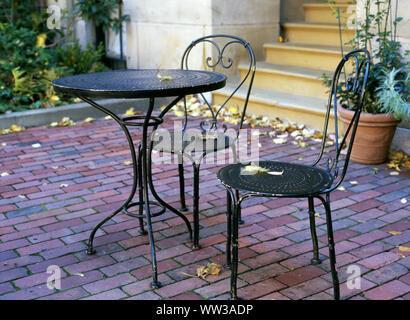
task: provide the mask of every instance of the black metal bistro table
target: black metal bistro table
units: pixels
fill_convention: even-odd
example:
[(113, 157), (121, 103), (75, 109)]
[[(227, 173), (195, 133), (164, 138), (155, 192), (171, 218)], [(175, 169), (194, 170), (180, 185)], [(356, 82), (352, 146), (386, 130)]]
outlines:
[[(146, 218), (152, 257), (153, 279), (152, 288), (159, 288), (162, 284), (158, 281), (157, 272), (157, 266), (151, 218), (164, 213), (168, 209), (183, 219), (188, 229), (192, 241), (192, 228), (187, 218), (179, 211), (162, 200), (155, 191), (152, 180), (151, 167), (151, 154), (152, 148), (148, 148), (148, 130), (150, 126), (154, 131), (163, 121), (164, 115), (179, 101), (186, 95), (206, 92), (219, 89), (226, 85), (226, 77), (222, 74), (216, 72), (193, 70), (167, 70), (147, 69), (131, 70), (119, 70), (69, 76), (55, 80), (52, 83), (56, 92), (62, 93), (78, 97), (98, 109), (111, 116), (119, 125), (127, 138), (133, 164), (133, 184), (128, 199), (116, 210), (110, 215), (104, 219), (94, 228), (89, 237), (87, 254), (94, 254), (93, 241), (96, 231), (106, 222), (120, 212), (123, 212), (139, 219), (141, 235), (147, 233), (144, 228), (143, 219)], [(145, 115), (140, 115), (121, 117), (112, 110), (103, 107), (95, 102), (95, 98), (145, 98), (149, 99), (146, 110)], [(156, 97), (176, 97), (171, 103), (166, 106), (158, 116), (152, 115)], [(135, 143), (130, 134), (128, 127), (138, 127), (142, 127), (142, 138), (138, 145), (138, 155), (135, 150)], [(150, 205), (161, 206), (160, 212), (151, 213)], [(139, 214), (129, 212), (130, 207), (139, 206)], [(151, 192), (156, 201), (149, 199), (148, 187)], [(133, 201), (138, 188), (139, 196), (137, 201)]]

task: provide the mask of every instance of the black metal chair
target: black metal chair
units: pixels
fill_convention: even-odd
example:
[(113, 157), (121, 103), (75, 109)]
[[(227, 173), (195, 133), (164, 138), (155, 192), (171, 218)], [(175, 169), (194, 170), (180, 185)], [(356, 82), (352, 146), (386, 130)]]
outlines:
[[(200, 166), (203, 160), (208, 154), (231, 148), (233, 153), (233, 159), (236, 164), (236, 144), (239, 132), (242, 127), (256, 68), (255, 56), (249, 43), (237, 36), (217, 34), (202, 37), (192, 42), (186, 49), (182, 57), (181, 64), (181, 69), (191, 69), (193, 55), (202, 59), (202, 68), (222, 72), (228, 76), (228, 84), (225, 88), (226, 100), (216, 108), (212, 107), (210, 99), (201, 94), (199, 95), (209, 111), (210, 118), (203, 120), (200, 124), (200, 128), (188, 126), (189, 115), (186, 98), (184, 100), (184, 121), (182, 127), (182, 132), (172, 132), (170, 139), (162, 140), (152, 139), (151, 149), (178, 155), (178, 163), (181, 211), (186, 211), (183, 157), (187, 158), (192, 162), (193, 168), (193, 238), (193, 249), (199, 249), (199, 184)], [(236, 134), (232, 136), (226, 134), (227, 126), (218, 121), (222, 112), (238, 93), (242, 95), (243, 101), (241, 116), (236, 128)], [(246, 63), (246, 74), (241, 78), (234, 74), (236, 64), (228, 51), (236, 48), (235, 55), (242, 59), (242, 63)], [(201, 155), (196, 160), (192, 155), (193, 150)], [(194, 135), (195, 130), (201, 132), (201, 138)], [(195, 64), (198, 65), (198, 60), (194, 60)]]
[[(250, 174), (246, 168), (246, 163), (231, 164), (219, 170), (217, 176), (227, 190), (227, 244), (226, 251), (227, 266), (231, 268), (231, 297), (237, 300), (238, 252), (238, 212), (244, 200), (251, 197), (285, 197), (308, 198), (310, 224), (313, 246), (313, 264), (320, 263), (315, 223), (314, 198), (319, 199), (325, 207), (328, 238), (329, 255), (334, 291), (334, 297), (337, 301), (340, 297), (339, 283), (336, 267), (336, 262), (330, 203), (330, 193), (337, 188), (344, 179), (348, 166), (349, 159), (363, 103), (370, 63), (370, 57), (367, 50), (361, 49), (350, 52), (344, 56), (338, 65), (334, 74), (328, 102), (320, 152), (315, 162), (311, 165), (305, 165), (272, 161), (260, 161), (258, 166), (267, 170), (261, 170), (254, 174)], [(340, 144), (338, 138), (338, 129), (337, 125), (338, 113), (336, 109), (339, 90), (346, 90), (346, 87), (340, 86), (340, 81), (348, 83), (347, 90), (350, 90), (355, 102), (353, 107), (355, 111), (354, 116)], [(322, 163), (329, 130), (330, 113), (334, 113), (335, 133), (335, 141), (328, 159)], [(345, 144), (347, 148), (346, 152), (341, 152)], [(352, 70), (348, 76), (345, 70)], [(241, 196), (236, 196), (239, 189)]]

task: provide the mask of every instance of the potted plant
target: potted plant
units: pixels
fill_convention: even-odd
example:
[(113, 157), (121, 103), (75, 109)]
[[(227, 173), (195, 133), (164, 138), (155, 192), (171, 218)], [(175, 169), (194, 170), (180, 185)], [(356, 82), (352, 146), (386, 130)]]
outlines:
[[(366, 164), (377, 164), (386, 161), (391, 143), (398, 123), (402, 120), (410, 119), (410, 92), (409, 63), (404, 56), (408, 56), (409, 52), (402, 54), (402, 49), (396, 33), (397, 25), (403, 18), (397, 16), (397, 9), (393, 14), (391, 0), (378, 1), (364, 0), (365, 18), (360, 22), (356, 22), (356, 35), (348, 44), (351, 48), (365, 48), (371, 53), (371, 68), (368, 79), (367, 90), (354, 144), (351, 155), (351, 159), (356, 162)], [(342, 123), (349, 123), (354, 113), (351, 109), (354, 104), (353, 98), (349, 90), (349, 78), (347, 74), (344, 81), (342, 80), (338, 86), (338, 113)], [(330, 85), (329, 79), (325, 78), (325, 84)]]

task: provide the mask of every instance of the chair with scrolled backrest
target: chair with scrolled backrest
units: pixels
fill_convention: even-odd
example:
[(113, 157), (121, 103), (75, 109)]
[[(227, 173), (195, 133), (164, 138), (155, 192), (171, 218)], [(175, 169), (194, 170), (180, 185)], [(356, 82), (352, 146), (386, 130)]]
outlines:
[[(227, 190), (227, 233), (228, 237), (226, 251), (227, 266), (231, 268), (231, 294), (233, 299), (237, 299), (238, 249), (238, 223), (241, 204), (245, 199), (252, 197), (279, 197), (308, 198), (310, 228), (313, 245), (313, 264), (321, 263), (319, 256), (315, 222), (314, 199), (318, 199), (323, 204), (325, 209), (330, 263), (333, 282), (335, 300), (340, 298), (338, 277), (335, 265), (336, 261), (331, 217), (330, 198), (330, 193), (339, 187), (345, 177), (362, 108), (370, 65), (370, 56), (368, 51), (364, 49), (358, 49), (350, 52), (344, 56), (338, 65), (334, 73), (328, 101), (322, 140), (318, 158), (310, 165), (304, 165), (285, 162), (269, 161), (259, 161), (258, 166), (265, 170), (249, 171), (252, 166), (248, 163), (231, 164), (219, 170), (217, 176)], [(355, 112), (347, 128), (344, 136), (339, 144), (338, 129), (338, 101), (340, 90), (350, 90), (353, 104), (347, 106)], [(334, 128), (335, 140), (331, 143), (333, 153), (327, 153), (329, 157), (324, 157), (326, 148), (329, 143), (329, 128), (332, 114), (334, 118)]]
[[(154, 142), (153, 149), (178, 155), (178, 163), (181, 211), (186, 211), (183, 157), (188, 158), (193, 164), (193, 219), (194, 231), (193, 248), (199, 248), (199, 178), (201, 161), (209, 154), (231, 148), (233, 155), (234, 162), (236, 162), (236, 145), (239, 132), (243, 124), (251, 90), (256, 68), (256, 63), (254, 53), (249, 43), (242, 38), (231, 35), (217, 34), (202, 37), (192, 42), (183, 53), (181, 64), (181, 69), (198, 69), (198, 63), (191, 67), (192, 62), (199, 62), (193, 59), (193, 55), (198, 54), (202, 60), (202, 69), (212, 70), (226, 74), (228, 79), (224, 92), (226, 99), (218, 106), (213, 105), (208, 97), (201, 93), (199, 95), (209, 117), (201, 121), (199, 127), (189, 127), (190, 117), (186, 98), (184, 98), (183, 105), (184, 113), (183, 117), (182, 134), (174, 132), (171, 135), (171, 144), (161, 140), (161, 144)], [(228, 135), (226, 125), (221, 121), (221, 116), (226, 109), (232, 105), (232, 98), (240, 95), (242, 108), (238, 108), (239, 119), (235, 129), (235, 134)], [(239, 78), (235, 73), (238, 59), (241, 59), (241, 64), (246, 72)], [(199, 153), (199, 157), (195, 158), (192, 155), (192, 150)], [(202, 137), (195, 136), (195, 131), (199, 131)], [(192, 135), (195, 139), (192, 144)], [(235, 53), (235, 57), (229, 56)]]

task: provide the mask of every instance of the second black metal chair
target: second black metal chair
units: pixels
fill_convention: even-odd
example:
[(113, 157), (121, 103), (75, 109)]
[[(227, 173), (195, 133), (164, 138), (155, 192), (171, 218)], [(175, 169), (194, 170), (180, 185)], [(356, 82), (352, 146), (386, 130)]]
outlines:
[[(198, 127), (188, 127), (189, 113), (187, 107), (186, 99), (184, 99), (184, 122), (180, 132), (172, 132), (170, 139), (160, 140), (153, 139), (152, 144), (153, 150), (176, 154), (178, 155), (179, 184), (180, 190), (181, 211), (186, 211), (183, 157), (188, 158), (193, 164), (193, 249), (199, 248), (199, 191), (200, 167), (203, 160), (208, 154), (231, 148), (233, 153), (233, 159), (236, 163), (236, 145), (239, 131), (242, 127), (255, 73), (256, 65), (254, 53), (249, 43), (237, 36), (219, 34), (202, 37), (192, 42), (186, 49), (182, 57), (181, 69), (192, 69), (192, 65), (198, 70), (199, 60), (202, 60), (202, 68), (223, 73), (228, 76), (227, 86), (224, 90), (225, 100), (217, 106), (211, 104), (210, 98), (200, 94), (202, 102), (207, 107), (208, 119), (203, 120)], [(235, 133), (232, 137), (226, 133), (227, 127), (220, 120), (220, 116), (227, 107), (233, 105), (233, 96), (238, 97), (236, 104), (240, 101), (242, 106), (238, 108), (241, 115), (235, 129)], [(235, 74), (237, 58), (241, 59), (241, 69), (245, 71), (241, 77)], [(192, 157), (193, 152), (200, 155), (196, 158)], [(201, 136), (198, 137), (198, 130)], [(207, 116), (203, 114), (199, 116)]]
[[(320, 263), (315, 223), (314, 199), (318, 199), (324, 205), (326, 216), (327, 230), (330, 264), (334, 290), (334, 298), (339, 300), (340, 296), (339, 282), (336, 267), (335, 249), (331, 215), (330, 198), (330, 193), (337, 188), (344, 179), (348, 166), (351, 151), (363, 103), (370, 63), (370, 57), (367, 50), (355, 50), (345, 55), (338, 65), (333, 77), (332, 86), (328, 102), (322, 141), (320, 152), (315, 162), (311, 165), (305, 165), (274, 161), (260, 161), (257, 166), (252, 166), (248, 163), (231, 164), (221, 169), (217, 175), (227, 191), (227, 206), (228, 210), (227, 231), (228, 236), (226, 249), (227, 259), (227, 264), (231, 269), (231, 297), (237, 300), (238, 253), (238, 229), (239, 211), (244, 200), (251, 197), (279, 197), (308, 198), (310, 224), (313, 246), (313, 255), (312, 264)], [(354, 111), (354, 115), (340, 144), (339, 144), (337, 123), (338, 119), (338, 102), (339, 90), (350, 90), (353, 104), (349, 106)], [(335, 139), (332, 152), (325, 163), (321, 163), (328, 138), (330, 119), (332, 113), (334, 117), (334, 125)], [(347, 148), (345, 157), (341, 152), (345, 143)], [(341, 86), (339, 80), (347, 85)], [(241, 196), (236, 195), (239, 189)]]

